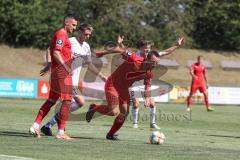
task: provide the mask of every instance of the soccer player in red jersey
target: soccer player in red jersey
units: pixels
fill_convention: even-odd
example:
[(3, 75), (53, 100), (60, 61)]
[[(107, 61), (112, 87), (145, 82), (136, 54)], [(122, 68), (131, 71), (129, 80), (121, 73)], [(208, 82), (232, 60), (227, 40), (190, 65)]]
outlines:
[[(135, 82), (140, 80), (144, 80), (145, 90), (145, 106), (150, 106), (151, 101), (150, 94), (151, 80), (153, 76), (153, 69), (158, 63), (160, 55), (157, 51), (151, 51), (147, 54), (145, 58), (142, 57), (134, 53), (129, 52), (124, 48), (116, 47), (110, 50), (96, 52), (96, 55), (99, 57), (103, 55), (108, 54), (115, 52), (116, 53), (120, 53), (125, 60), (109, 77), (105, 85), (105, 93), (106, 97), (107, 105), (101, 105), (91, 104), (87, 113), (86, 118), (87, 122), (90, 122), (95, 112), (105, 115), (112, 116), (117, 116), (109, 132), (107, 133), (106, 138), (110, 140), (118, 140), (116, 133), (122, 126), (129, 112), (129, 105), (130, 101), (129, 88)], [(181, 37), (178, 41), (178, 46), (174, 46), (177, 48), (184, 43), (184, 37)]]
[[(191, 110), (190, 105), (191, 107), (191, 99), (193, 94), (198, 90), (202, 93), (203, 93), (206, 107), (207, 109), (207, 111), (213, 111), (214, 109), (209, 106), (208, 95), (206, 87), (207, 86), (206, 69), (204, 65), (201, 61), (202, 60), (202, 56), (198, 56), (197, 58), (197, 62), (191, 65), (190, 71), (191, 77), (192, 75), (192, 80), (190, 93), (187, 99), (187, 111), (189, 111)], [(205, 80), (205, 84), (204, 82)]]
[(56, 102), (60, 98), (62, 102), (58, 122), (58, 132), (56, 136), (57, 138), (66, 139), (72, 139), (64, 133), (64, 129), (69, 115), (70, 106), (72, 97), (72, 84), (71, 67), (72, 55), (70, 42), (68, 38), (68, 34), (70, 34), (76, 29), (77, 25), (77, 21), (73, 14), (69, 14), (64, 17), (64, 22), (63, 28), (59, 29), (55, 34), (51, 41), (50, 46), (50, 53), (52, 58), (51, 69), (51, 75), (50, 90), (49, 97), (41, 107), (38, 113), (34, 123), (30, 128), (29, 132), (39, 138), (41, 137), (39, 128), (40, 124), (45, 116), (47, 115), (51, 108)]

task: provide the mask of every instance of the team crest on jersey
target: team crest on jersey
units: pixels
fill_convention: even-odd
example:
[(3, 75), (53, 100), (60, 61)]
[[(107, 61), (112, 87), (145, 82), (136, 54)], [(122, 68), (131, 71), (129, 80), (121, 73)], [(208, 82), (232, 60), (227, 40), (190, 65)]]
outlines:
[(63, 42), (62, 40), (57, 40), (57, 44), (58, 46), (62, 46)]
[(127, 54), (129, 56), (133, 55), (132, 54), (132, 53), (128, 51)]

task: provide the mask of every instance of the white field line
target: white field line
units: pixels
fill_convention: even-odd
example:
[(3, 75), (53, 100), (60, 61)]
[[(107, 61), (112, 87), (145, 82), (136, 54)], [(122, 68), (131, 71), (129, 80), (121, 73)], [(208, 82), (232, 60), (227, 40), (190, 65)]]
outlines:
[(10, 155), (6, 155), (0, 154), (0, 160), (33, 160), (35, 159), (24, 157)]

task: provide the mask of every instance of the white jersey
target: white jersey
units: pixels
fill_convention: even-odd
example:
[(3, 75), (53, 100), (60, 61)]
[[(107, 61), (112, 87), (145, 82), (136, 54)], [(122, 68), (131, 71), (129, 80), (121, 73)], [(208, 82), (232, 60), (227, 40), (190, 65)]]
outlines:
[(79, 42), (76, 37), (70, 37), (69, 40), (71, 44), (71, 49), (73, 54), (73, 58), (72, 65), (71, 67), (73, 71), (72, 80), (73, 86), (78, 86), (79, 81), (80, 73), (81, 70), (83, 65), (87, 63), (91, 63), (91, 52), (89, 44), (87, 42), (79, 43)]

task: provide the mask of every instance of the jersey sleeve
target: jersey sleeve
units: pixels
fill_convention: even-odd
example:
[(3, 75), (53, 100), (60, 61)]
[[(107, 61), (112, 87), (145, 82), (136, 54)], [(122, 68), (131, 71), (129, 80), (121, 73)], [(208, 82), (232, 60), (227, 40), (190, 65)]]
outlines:
[(92, 63), (92, 60), (91, 55), (87, 55), (84, 60), (85, 60), (86, 65), (87, 64)]
[(57, 50), (62, 51), (62, 49), (64, 45), (64, 44), (66, 41), (66, 35), (60, 32), (57, 32), (55, 36), (54, 50)]

